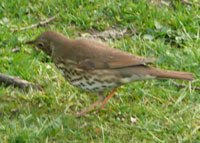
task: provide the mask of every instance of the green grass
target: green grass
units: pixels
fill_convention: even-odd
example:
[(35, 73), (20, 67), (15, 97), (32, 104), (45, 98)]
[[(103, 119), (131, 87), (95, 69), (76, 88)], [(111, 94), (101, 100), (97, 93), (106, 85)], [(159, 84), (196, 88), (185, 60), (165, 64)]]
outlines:
[[(175, 82), (187, 84), (189, 87), (180, 89), (174, 86), (170, 80), (154, 80), (137, 82), (122, 86), (106, 106), (104, 111), (97, 113), (93, 112), (89, 113), (89, 117), (76, 118), (70, 115), (76, 113), (85, 108), (98, 99), (96, 94), (83, 92), (70, 85), (65, 80), (60, 74), (51, 61), (42, 51), (37, 52), (29, 46), (25, 45), (25, 41), (32, 40), (42, 32), (50, 29), (62, 33), (68, 37), (73, 38), (78, 37), (78, 32), (87, 33), (92, 30), (103, 31), (113, 27), (123, 29), (127, 28), (131, 31), (131, 35), (125, 36), (120, 39), (108, 42), (109, 45), (129, 52), (138, 55), (146, 57), (154, 57), (158, 59), (152, 66), (165, 69), (186, 71), (195, 73), (195, 79), (192, 83), (192, 86), (200, 86), (199, 74), (200, 68), (200, 42), (199, 38), (200, 24), (200, 11), (198, 5), (189, 6), (174, 0), (170, 5), (159, 5), (143, 1), (136, 0), (133, 2), (129, 0), (122, 1), (114, 0), (60, 0), (56, 1), (52, 0), (34, 0), (30, 1), (22, 0), (2, 0), (0, 3), (0, 72), (22, 78), (32, 82), (40, 84), (45, 88), (41, 91), (30, 89), (26, 91), (12, 87), (0, 86), (0, 143), (17, 143), (54, 142), (58, 143), (73, 142), (103, 142), (108, 143), (129, 142), (138, 143), (142, 142), (147, 143), (153, 142), (180, 143), (200, 143), (200, 92), (192, 90), (190, 88), (191, 83), (179, 81)], [(22, 31), (12, 32), (10, 29), (18, 27), (25, 27), (46, 19), (57, 14), (59, 14), (55, 20), (46, 26)], [(20, 47), (20, 52), (13, 53), (12, 49)], [(131, 117), (137, 119), (136, 123), (131, 123)]]

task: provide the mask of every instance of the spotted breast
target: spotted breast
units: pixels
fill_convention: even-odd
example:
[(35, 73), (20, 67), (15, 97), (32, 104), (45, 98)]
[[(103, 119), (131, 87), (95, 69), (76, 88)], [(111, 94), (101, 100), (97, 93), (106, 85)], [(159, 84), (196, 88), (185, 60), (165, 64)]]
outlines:
[(115, 88), (118, 86), (119, 86), (117, 81), (116, 80), (116, 79), (111, 72), (112, 71), (104, 70), (89, 70), (89, 71), (77, 68), (71, 67), (61, 66), (57, 66), (60, 71), (67, 81), (74, 86), (75, 86), (82, 89), (82, 90), (95, 92), (99, 92), (114, 88)]

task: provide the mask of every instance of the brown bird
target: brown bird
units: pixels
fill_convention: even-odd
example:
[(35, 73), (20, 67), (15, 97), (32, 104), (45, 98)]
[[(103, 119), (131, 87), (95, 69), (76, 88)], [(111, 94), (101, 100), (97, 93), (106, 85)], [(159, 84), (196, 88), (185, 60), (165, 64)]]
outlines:
[[(102, 105), (97, 109), (102, 109), (108, 101), (114, 94), (116, 90), (116, 88), (124, 84), (140, 80), (153, 79), (170, 79), (189, 80), (193, 80), (193, 74), (191, 73), (175, 71), (164, 70), (150, 67), (145, 64), (151, 63), (154, 59), (150, 58), (146, 58), (133, 55), (127, 52), (122, 51), (117, 49), (111, 48), (105, 45), (94, 41), (81, 39), (68, 39), (63, 35), (53, 31), (46, 31), (37, 37), (35, 40), (26, 43), (36, 45), (39, 49), (43, 50), (46, 54), (50, 56), (58, 69), (63, 73), (63, 75), (68, 82), (74, 86), (78, 87), (85, 91), (94, 92), (98, 92), (100, 97), (98, 101), (91, 105), (85, 110), (77, 114), (77, 116), (85, 115), (89, 111), (97, 105), (102, 102)], [(104, 98), (103, 92), (110, 89), (114, 89), (112, 93), (108, 97)]]

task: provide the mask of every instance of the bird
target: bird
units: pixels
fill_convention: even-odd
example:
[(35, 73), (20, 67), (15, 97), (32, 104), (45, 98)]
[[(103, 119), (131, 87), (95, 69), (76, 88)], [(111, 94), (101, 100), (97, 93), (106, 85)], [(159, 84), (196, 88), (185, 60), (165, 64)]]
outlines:
[[(92, 40), (86, 39), (71, 39), (64, 36), (64, 35), (54, 31), (49, 30), (42, 33), (34, 40), (26, 42), (26, 44), (33, 45), (40, 49), (50, 57), (55, 65), (61, 72), (64, 77), (70, 84), (83, 90), (89, 92), (94, 92), (99, 94), (99, 98), (96, 102), (92, 104), (87, 108), (76, 114), (78, 117), (86, 115), (98, 105), (97, 111), (104, 108), (104, 107), (109, 100), (114, 94), (121, 85), (127, 84), (133, 82), (142, 80), (155, 79), (172, 79), (185, 80), (192, 81), (194, 74), (189, 72), (173, 71), (160, 69), (148, 66), (156, 59), (152, 58), (147, 58), (131, 54), (131, 53), (114, 48), (112, 48), (103, 43)], [(109, 90), (113, 91), (106, 97), (104, 96), (104, 92)]]

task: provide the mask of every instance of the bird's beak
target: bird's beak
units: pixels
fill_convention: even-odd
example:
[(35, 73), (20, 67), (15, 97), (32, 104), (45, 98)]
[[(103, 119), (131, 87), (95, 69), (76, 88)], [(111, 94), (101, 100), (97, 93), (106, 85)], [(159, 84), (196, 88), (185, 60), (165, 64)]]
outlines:
[(24, 44), (33, 45), (37, 42), (34, 40), (32, 41), (28, 41)]

